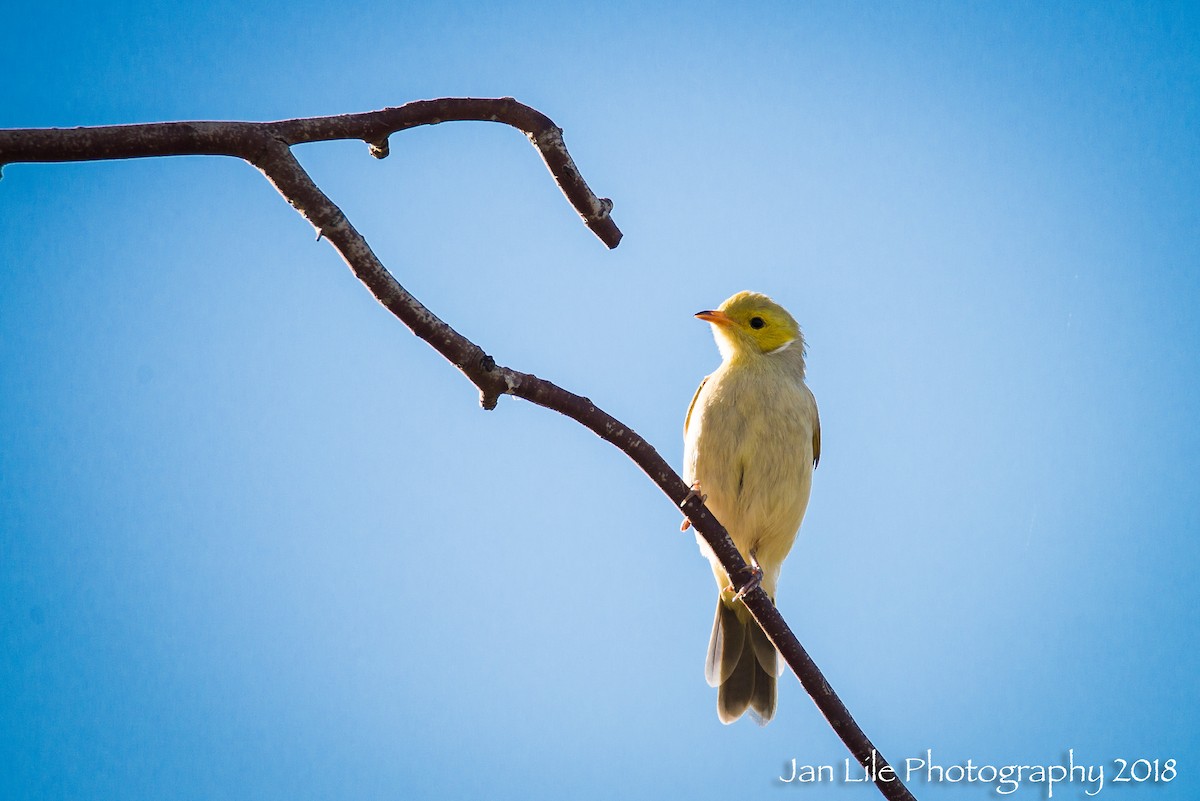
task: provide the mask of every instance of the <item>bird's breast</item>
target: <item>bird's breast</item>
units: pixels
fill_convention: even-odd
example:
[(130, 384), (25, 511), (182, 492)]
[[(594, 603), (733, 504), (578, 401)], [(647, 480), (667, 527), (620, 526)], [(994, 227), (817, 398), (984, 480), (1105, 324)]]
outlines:
[(702, 390), (685, 445), (685, 470), (689, 483), (698, 482), (707, 497), (707, 505), (722, 522), (741, 551), (757, 548), (760, 563), (777, 565), (788, 552), (803, 518), (811, 488), (813, 433), (816, 422), (816, 405), (803, 382), (787, 376), (758, 372), (717, 371)]

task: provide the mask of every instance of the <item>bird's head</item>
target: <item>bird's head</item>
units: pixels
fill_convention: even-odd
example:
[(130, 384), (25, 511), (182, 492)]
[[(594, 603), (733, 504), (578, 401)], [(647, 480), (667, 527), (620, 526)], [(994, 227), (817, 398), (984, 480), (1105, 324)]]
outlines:
[(772, 354), (793, 348), (803, 351), (804, 343), (801, 331), (795, 319), (781, 306), (764, 294), (742, 290), (726, 300), (715, 310), (701, 311), (694, 316), (710, 323), (719, 349), (726, 361), (744, 355)]

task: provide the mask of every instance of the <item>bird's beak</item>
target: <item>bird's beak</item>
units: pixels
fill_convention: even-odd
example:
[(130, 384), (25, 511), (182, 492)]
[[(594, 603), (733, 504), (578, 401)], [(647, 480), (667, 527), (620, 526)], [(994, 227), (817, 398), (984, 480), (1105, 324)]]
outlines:
[(707, 310), (699, 312), (694, 315), (697, 318), (711, 323), (723, 325), (732, 325), (734, 321), (724, 312), (717, 310)]

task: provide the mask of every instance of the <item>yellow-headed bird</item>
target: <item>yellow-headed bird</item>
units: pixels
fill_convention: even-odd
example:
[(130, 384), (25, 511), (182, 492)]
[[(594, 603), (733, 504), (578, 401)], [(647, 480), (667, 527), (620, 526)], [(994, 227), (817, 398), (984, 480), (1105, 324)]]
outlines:
[[(805, 383), (805, 343), (797, 322), (785, 309), (763, 294), (743, 291), (727, 299), (719, 308), (694, 315), (710, 323), (723, 360), (721, 365), (699, 385), (685, 419), (684, 477), (727, 530), (742, 556), (761, 571), (761, 586), (773, 600), (781, 565), (793, 545), (809, 500), (813, 470), (820, 456), (820, 430), (816, 401)], [(732, 723), (748, 709), (761, 725), (773, 719), (777, 703), (777, 681), (782, 665), (776, 650), (730, 587), (730, 579), (699, 535), (701, 550), (710, 559), (720, 592), (706, 663), (706, 681), (718, 689), (718, 716), (723, 723)]]

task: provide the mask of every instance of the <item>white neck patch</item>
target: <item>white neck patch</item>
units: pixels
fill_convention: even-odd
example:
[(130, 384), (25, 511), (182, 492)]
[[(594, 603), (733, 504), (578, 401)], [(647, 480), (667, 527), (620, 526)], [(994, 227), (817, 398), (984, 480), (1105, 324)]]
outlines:
[(769, 355), (782, 352), (791, 346), (797, 340), (793, 339), (774, 349), (765, 352), (766, 355)]

